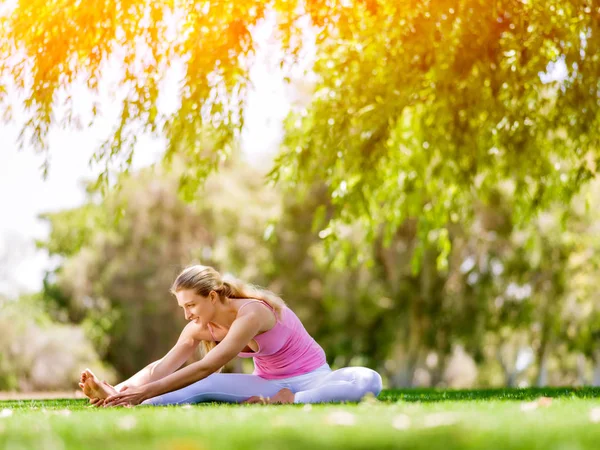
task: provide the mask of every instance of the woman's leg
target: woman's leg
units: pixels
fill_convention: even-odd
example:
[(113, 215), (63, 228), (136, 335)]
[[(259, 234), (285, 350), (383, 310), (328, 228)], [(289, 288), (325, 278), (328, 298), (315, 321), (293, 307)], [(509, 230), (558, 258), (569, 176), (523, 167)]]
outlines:
[(222, 402), (239, 403), (253, 396), (257, 396), (270, 397), (274, 395), (281, 389), (280, 385), (273, 381), (264, 379), (255, 375), (241, 374), (227, 374), (215, 373), (199, 381), (181, 389), (164, 394), (144, 401), (142, 404), (148, 405), (163, 405), (193, 403), (216, 401)]
[[(370, 393), (376, 396), (380, 393), (382, 386), (381, 376), (373, 370), (362, 367), (347, 367), (329, 373), (315, 381), (314, 386), (309, 386), (300, 391), (295, 392), (295, 396), (294, 403), (314, 403), (338, 401), (360, 401), (366, 394)], [(291, 386), (293, 392), (295, 386)]]

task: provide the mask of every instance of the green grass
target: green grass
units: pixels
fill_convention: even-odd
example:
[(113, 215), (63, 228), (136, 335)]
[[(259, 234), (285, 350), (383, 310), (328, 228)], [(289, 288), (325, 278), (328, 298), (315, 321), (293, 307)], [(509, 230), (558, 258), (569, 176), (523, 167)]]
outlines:
[[(316, 448), (339, 449), (380, 448), (441, 449), (544, 449), (600, 449), (600, 424), (591, 421), (591, 409), (600, 407), (600, 388), (575, 389), (519, 389), (454, 391), (446, 390), (387, 390), (380, 395), (379, 400), (353, 404), (264, 406), (252, 405), (201, 404), (184, 407), (138, 407), (131, 409), (91, 409), (84, 400), (12, 401), (0, 402), (0, 449), (14, 450), (31, 449), (55, 450), (78, 449), (171, 449), (176, 450), (241, 449), (311, 449)], [(543, 396), (554, 397), (550, 404), (540, 404), (535, 400)]]

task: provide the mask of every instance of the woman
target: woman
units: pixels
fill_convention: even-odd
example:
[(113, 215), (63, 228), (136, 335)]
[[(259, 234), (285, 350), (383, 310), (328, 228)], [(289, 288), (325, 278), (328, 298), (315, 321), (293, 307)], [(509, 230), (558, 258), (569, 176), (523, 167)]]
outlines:
[[(381, 376), (370, 368), (350, 367), (332, 371), (326, 361), (324, 351), (308, 333), (297, 317), (278, 296), (268, 291), (258, 289), (236, 280), (224, 281), (219, 273), (211, 267), (196, 265), (184, 269), (176, 279), (171, 289), (189, 322), (176, 344), (163, 358), (153, 363), (114, 388), (106, 383), (100, 383), (89, 370), (83, 371), (80, 385), (93, 404), (108, 406), (124, 406), (141, 404), (162, 405), (216, 401), (239, 403), (313, 403), (335, 401), (357, 401), (368, 394), (378, 395), (382, 387)], [(226, 374), (218, 373), (224, 365), (238, 355), (247, 358), (254, 358), (255, 369), (253, 374)], [(199, 345), (203, 345), (204, 355), (201, 360), (181, 368)]]

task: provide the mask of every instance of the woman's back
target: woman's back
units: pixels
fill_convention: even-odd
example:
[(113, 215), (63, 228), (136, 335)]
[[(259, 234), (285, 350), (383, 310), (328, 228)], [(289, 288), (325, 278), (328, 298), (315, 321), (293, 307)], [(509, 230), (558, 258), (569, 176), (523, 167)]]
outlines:
[(269, 308), (275, 315), (277, 322), (273, 328), (254, 337), (259, 347), (258, 352), (239, 352), (240, 357), (253, 357), (255, 366), (254, 374), (267, 379), (275, 379), (291, 377), (310, 372), (326, 363), (325, 352), (321, 347), (310, 335), (294, 312), (288, 307), (284, 306), (279, 317), (268, 303), (261, 300), (250, 300), (238, 309), (250, 303), (258, 302)]

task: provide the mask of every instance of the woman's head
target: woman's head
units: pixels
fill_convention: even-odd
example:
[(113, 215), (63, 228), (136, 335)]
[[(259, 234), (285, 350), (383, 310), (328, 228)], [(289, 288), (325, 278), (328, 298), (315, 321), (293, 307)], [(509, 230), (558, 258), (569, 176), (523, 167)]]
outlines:
[(214, 314), (217, 303), (222, 301), (223, 297), (227, 297), (229, 289), (223, 281), (221, 275), (216, 270), (211, 267), (199, 265), (195, 265), (185, 268), (178, 276), (170, 289), (177, 299), (179, 306), (184, 309), (186, 320), (196, 321), (197, 322), (201, 319), (206, 322), (210, 320)]

